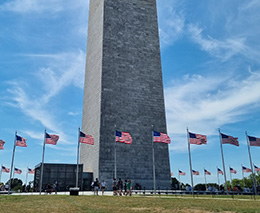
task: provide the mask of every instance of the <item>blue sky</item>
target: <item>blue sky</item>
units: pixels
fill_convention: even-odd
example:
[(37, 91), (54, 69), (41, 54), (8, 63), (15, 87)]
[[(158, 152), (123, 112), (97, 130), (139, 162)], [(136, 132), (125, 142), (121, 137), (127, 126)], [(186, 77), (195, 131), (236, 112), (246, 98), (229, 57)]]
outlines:
[[(214, 1), (202, 0), (198, 1), (182, 0), (157, 0), (158, 9), (161, 49), (168, 132), (172, 139), (170, 147), (171, 170), (176, 176), (178, 168), (186, 172), (186, 176), (182, 177), (182, 181), (190, 183), (187, 145), (186, 126), (193, 132), (208, 135), (208, 145), (200, 146), (192, 145), (192, 154), (193, 168), (203, 174), (203, 166), (213, 174), (207, 177), (208, 182), (217, 182), (216, 166), (222, 167), (218, 131), (220, 127), (223, 133), (238, 137), (240, 142), (240, 148), (229, 145), (224, 145), (226, 168), (230, 165), (235, 168), (239, 173), (232, 178), (241, 178), (241, 163), (249, 168), (249, 162), (245, 134), (246, 129), (249, 135), (260, 137), (259, 125), (260, 121), (260, 41), (260, 16), (259, 12), (260, 4), (259, 0), (224, 0)], [(0, 7), (0, 139), (6, 141), (5, 150), (0, 151), (0, 163), (10, 168), (15, 129), (22, 136), (28, 139), (28, 148), (16, 147), (15, 166), (23, 170), (23, 174), (14, 176), (24, 180), (26, 167), (33, 167), (41, 161), (44, 127), (50, 134), (55, 133), (61, 135), (57, 146), (46, 145), (45, 162), (76, 163), (77, 130), (81, 123), (83, 96), (84, 73), (87, 39), (88, 7), (88, 1), (84, 0), (71, 1), (67, 0), (0, 0)], [(253, 146), (251, 150), (254, 163), (260, 167), (259, 148)], [(193, 177), (195, 183), (204, 182), (204, 176)], [(6, 181), (10, 175), (3, 173), (1, 181)], [(29, 181), (34, 177), (30, 174)]]

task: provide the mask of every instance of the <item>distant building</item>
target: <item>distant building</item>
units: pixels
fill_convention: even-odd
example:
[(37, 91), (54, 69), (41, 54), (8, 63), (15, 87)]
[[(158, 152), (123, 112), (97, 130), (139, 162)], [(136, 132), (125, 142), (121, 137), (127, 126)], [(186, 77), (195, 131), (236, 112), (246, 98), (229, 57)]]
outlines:
[[(44, 191), (49, 183), (52, 187), (56, 180), (58, 183), (58, 190), (61, 191), (68, 191), (70, 187), (75, 187), (76, 183), (76, 174), (77, 164), (60, 164), (48, 163), (44, 163), (43, 173), (42, 190), (43, 191)], [(82, 190), (90, 190), (90, 186), (93, 179), (93, 174), (91, 173), (83, 173), (83, 165), (79, 163), (79, 167), (78, 178), (79, 176), (78, 185), (81, 191)], [(34, 185), (38, 192), (40, 190), (40, 186), (41, 168), (42, 162), (35, 167)]]

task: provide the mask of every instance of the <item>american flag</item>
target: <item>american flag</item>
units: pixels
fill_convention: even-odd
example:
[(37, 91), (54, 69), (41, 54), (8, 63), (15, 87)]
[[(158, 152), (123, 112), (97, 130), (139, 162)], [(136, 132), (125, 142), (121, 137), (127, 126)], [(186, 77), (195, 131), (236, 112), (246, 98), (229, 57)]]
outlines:
[(249, 142), (250, 142), (250, 146), (260, 146), (260, 138), (257, 138), (252, 136), (248, 136)]
[(218, 168), (218, 174), (219, 174), (223, 175), (223, 171), (222, 170)]
[(23, 171), (17, 168), (15, 168), (14, 173), (19, 174), (23, 173), (21, 172)]
[(207, 137), (208, 136), (199, 134), (191, 133), (189, 131), (189, 138), (190, 144), (194, 144), (198, 145), (207, 144)]
[(211, 173), (205, 169), (204, 168), (205, 175), (211, 175)]
[(239, 146), (238, 138), (236, 137), (229, 136), (221, 133), (222, 143), (223, 144), (231, 144), (237, 146)]
[(173, 172), (171, 172), (171, 177), (173, 177)]
[(185, 176), (186, 174), (186, 173), (180, 170), (179, 171), (179, 175)]
[(154, 142), (163, 143), (170, 144), (171, 142), (170, 138), (167, 134), (154, 131), (153, 132), (153, 140)]
[(132, 144), (132, 138), (130, 134), (126, 132), (116, 131), (116, 142), (118, 142), (128, 144)]
[(4, 144), (6, 143), (2, 140), (0, 140), (0, 150), (3, 150), (4, 148)]
[(82, 143), (93, 145), (94, 145), (94, 138), (90, 135), (84, 134), (84, 133), (80, 131), (79, 142)]
[(192, 170), (192, 174), (195, 175), (199, 175), (199, 171)]
[(23, 138), (23, 137), (16, 135), (16, 146), (27, 147), (26, 140), (28, 140)]
[(232, 173), (236, 174), (238, 172), (236, 170), (230, 167), (230, 173)]
[(46, 132), (45, 137), (45, 143), (48, 144), (56, 145), (59, 138), (59, 136), (57, 135), (51, 135)]
[(242, 166), (242, 170), (245, 174), (246, 173), (252, 172), (252, 170), (246, 167)]
[(254, 164), (254, 168), (256, 172), (260, 172), (260, 168), (259, 168), (255, 165)]
[(28, 168), (28, 174), (34, 174), (35, 172), (35, 170), (33, 169)]
[(9, 173), (10, 171), (10, 169), (5, 167), (6, 166), (2, 166), (2, 167), (1, 171), (4, 172)]

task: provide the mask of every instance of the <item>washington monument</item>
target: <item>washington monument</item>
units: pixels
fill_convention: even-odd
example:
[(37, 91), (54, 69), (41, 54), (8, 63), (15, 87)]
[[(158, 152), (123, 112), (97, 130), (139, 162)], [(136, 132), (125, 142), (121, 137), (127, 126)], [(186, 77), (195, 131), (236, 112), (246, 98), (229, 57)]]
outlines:
[(171, 183), (168, 145), (163, 143), (153, 143), (152, 130), (167, 133), (166, 124), (164, 98), (162, 79), (161, 61), (159, 39), (156, 0), (90, 0), (87, 48), (86, 71), (85, 77), (82, 131), (93, 136), (95, 141), (95, 146), (81, 144), (80, 162), (84, 164), (84, 172), (93, 172), (93, 177), (105, 180), (110, 188), (115, 172), (115, 130), (127, 132), (131, 134), (133, 141), (131, 145), (116, 142), (116, 170), (117, 178), (128, 179), (132, 180), (132, 185), (139, 184), (147, 189), (153, 189), (153, 151), (152, 146), (154, 145), (156, 187), (169, 188)]

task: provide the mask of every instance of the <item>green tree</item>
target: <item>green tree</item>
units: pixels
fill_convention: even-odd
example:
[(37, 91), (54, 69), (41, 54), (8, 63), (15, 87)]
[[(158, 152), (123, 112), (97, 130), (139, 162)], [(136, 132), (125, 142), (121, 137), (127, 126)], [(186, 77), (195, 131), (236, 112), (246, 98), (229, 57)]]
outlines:
[(204, 184), (198, 184), (194, 186), (194, 190), (203, 191), (207, 190), (206, 189), (206, 185)]
[[(21, 179), (16, 178), (12, 178), (12, 182), (11, 180), (12, 183), (11, 188), (13, 189), (18, 188), (23, 185), (23, 183)], [(8, 186), (10, 184), (10, 180), (8, 180), (7, 182)]]
[(179, 189), (180, 184), (179, 186), (180, 183), (175, 177), (173, 178), (171, 178), (172, 183), (171, 186), (172, 184), (172, 189)]

